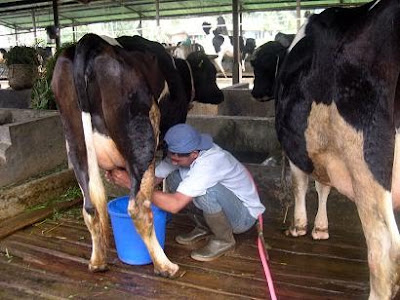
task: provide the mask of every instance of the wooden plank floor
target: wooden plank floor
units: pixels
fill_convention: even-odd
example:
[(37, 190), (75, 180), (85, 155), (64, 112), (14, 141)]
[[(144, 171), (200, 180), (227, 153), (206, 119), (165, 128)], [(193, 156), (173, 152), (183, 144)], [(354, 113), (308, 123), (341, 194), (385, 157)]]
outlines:
[[(86, 269), (91, 249), (90, 236), (79, 213), (80, 208), (74, 208), (65, 213), (18, 231), (0, 241), (0, 299), (201, 299), (269, 299), (267, 287), (256, 245), (256, 230), (251, 230), (244, 234), (236, 236), (237, 246), (233, 253), (212, 262), (198, 262), (190, 259), (190, 252), (193, 247), (178, 245), (174, 240), (175, 235), (191, 229), (190, 222), (184, 214), (175, 215), (168, 225), (165, 252), (172, 261), (178, 263), (185, 272), (182, 277), (172, 280), (158, 277), (153, 274), (152, 265), (134, 266), (123, 264), (118, 260), (113, 242), (109, 250), (109, 272), (92, 274)], [(287, 237), (282, 233), (282, 213), (276, 193), (277, 172), (271, 172), (269, 168), (249, 167), (254, 176), (267, 211), (264, 215), (264, 233), (267, 243), (272, 247), (269, 251), (271, 269), (279, 299), (367, 299), (369, 291), (368, 272), (366, 257), (366, 246), (354, 205), (336, 193), (331, 196), (327, 206), (331, 225), (331, 238), (326, 241), (313, 241), (309, 235), (298, 239)], [(310, 190), (308, 210), (314, 212), (316, 201), (315, 193)]]

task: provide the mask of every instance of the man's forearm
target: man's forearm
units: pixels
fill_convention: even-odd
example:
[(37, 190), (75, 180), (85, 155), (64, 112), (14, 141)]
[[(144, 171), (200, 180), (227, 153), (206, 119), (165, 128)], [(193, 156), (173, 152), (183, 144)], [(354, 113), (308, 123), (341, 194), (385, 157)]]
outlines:
[(192, 198), (188, 196), (186, 196), (180, 193), (166, 193), (159, 191), (154, 191), (152, 201), (156, 206), (168, 212), (175, 213), (179, 212), (182, 209), (192, 200)]

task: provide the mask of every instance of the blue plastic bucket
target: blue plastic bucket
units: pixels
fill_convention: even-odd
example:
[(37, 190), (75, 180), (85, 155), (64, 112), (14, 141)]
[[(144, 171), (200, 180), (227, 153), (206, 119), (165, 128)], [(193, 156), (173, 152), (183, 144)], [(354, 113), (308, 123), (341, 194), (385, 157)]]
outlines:
[[(140, 236), (136, 230), (133, 222), (127, 211), (129, 199), (128, 195), (114, 199), (108, 203), (108, 211), (110, 216), (114, 237), (118, 257), (123, 263), (134, 265), (143, 265), (153, 263), (147, 249)], [(164, 249), (166, 225), (166, 217), (167, 213), (153, 205), (151, 208), (153, 213), (156, 236), (162, 248)]]

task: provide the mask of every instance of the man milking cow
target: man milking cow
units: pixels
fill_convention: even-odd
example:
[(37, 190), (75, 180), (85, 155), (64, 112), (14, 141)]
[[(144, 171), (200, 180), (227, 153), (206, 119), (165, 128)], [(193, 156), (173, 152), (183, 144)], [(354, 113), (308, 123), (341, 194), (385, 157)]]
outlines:
[[(169, 192), (154, 191), (152, 202), (159, 207), (171, 213), (177, 213), (185, 207), (189, 207), (191, 217), (196, 226), (191, 232), (176, 236), (175, 241), (184, 245), (192, 244), (211, 236), (207, 243), (204, 247), (192, 251), (191, 258), (200, 261), (211, 261), (233, 250), (235, 246), (235, 240), (233, 234), (240, 234), (250, 229), (255, 223), (258, 216), (264, 212), (265, 208), (261, 203), (254, 183), (250, 174), (242, 164), (228, 152), (213, 143), (212, 137), (206, 134), (201, 134), (188, 124), (177, 124), (169, 129), (166, 134), (164, 140), (167, 146), (167, 156), (157, 165), (155, 172), (157, 185), (166, 177)], [(130, 189), (131, 183), (127, 172), (121, 168), (106, 173), (107, 180)]]

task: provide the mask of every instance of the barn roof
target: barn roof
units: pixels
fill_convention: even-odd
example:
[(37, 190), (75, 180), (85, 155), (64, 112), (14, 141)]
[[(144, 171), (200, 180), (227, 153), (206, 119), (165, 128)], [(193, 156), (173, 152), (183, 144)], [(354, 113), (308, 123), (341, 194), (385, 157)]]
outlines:
[[(58, 0), (58, 6), (59, 22), (61, 27), (66, 27), (74, 25), (80, 25), (101, 22), (128, 20), (143, 20), (156, 18), (156, 0), (82, 0), (78, 1), (68, 0)], [(53, 1), (43, 0), (16, 0), (12, 1), (6, 0), (0, 2), (0, 24), (18, 30), (25, 30), (32, 29), (34, 19), (37, 28), (42, 28), (54, 24), (53, 17)], [(232, 10), (232, 0), (159, 0), (159, 14), (160, 18), (180, 17), (192, 15), (214, 15), (230, 13)], [(242, 12), (247, 12), (296, 9), (296, 0), (242, 0), (239, 1)], [(347, 6), (367, 2), (364, 0), (301, 0), (301, 9), (320, 8), (331, 6)]]

